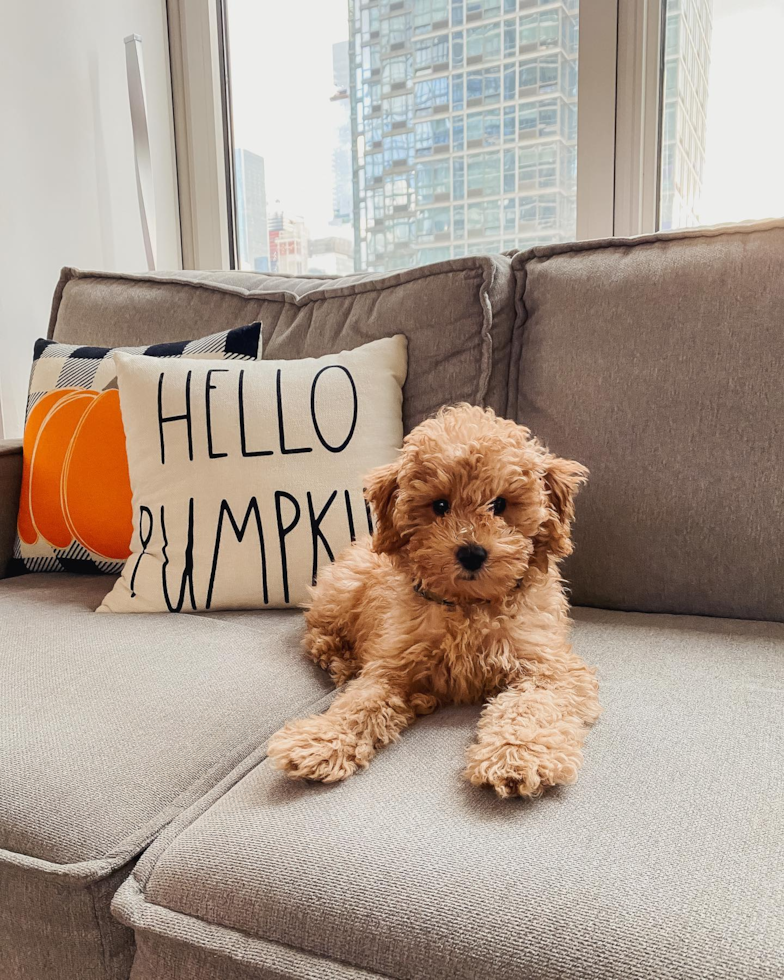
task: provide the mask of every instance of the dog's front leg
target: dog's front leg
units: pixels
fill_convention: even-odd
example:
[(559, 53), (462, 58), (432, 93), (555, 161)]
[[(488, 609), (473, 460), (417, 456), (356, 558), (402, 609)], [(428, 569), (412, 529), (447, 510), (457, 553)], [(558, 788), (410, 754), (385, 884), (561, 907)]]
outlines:
[(468, 749), (465, 775), (472, 784), (491, 786), (500, 797), (539, 797), (546, 787), (575, 782), (583, 758), (582, 747), (588, 725), (596, 719), (601, 711), (596, 696), (596, 684), (592, 672), (585, 668), (577, 692), (571, 685), (528, 680), (512, 685), (488, 703), (479, 722), (476, 740)]
[(417, 713), (403, 681), (392, 673), (369, 671), (350, 681), (325, 713), (291, 722), (273, 736), (268, 747), (268, 755), (273, 764), (291, 777), (330, 782), (343, 780), (360, 768), (366, 767), (378, 748), (396, 740), (403, 729), (412, 723)]

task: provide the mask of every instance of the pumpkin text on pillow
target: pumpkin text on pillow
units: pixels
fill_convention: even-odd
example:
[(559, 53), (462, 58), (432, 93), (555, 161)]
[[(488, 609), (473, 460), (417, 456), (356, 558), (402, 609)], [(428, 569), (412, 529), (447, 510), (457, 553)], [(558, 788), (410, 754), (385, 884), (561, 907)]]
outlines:
[(314, 359), (261, 361), (252, 365), (173, 362), (162, 364), (121, 354), (115, 355), (133, 495), (132, 552), (121, 577), (99, 610), (112, 612), (195, 611), (213, 609), (287, 607), (306, 601), (320, 564), (333, 559), (350, 541), (372, 529), (363, 494), (363, 477), (373, 468), (393, 460), (402, 442), (402, 387), (406, 374), (406, 340), (401, 336), (378, 340), (351, 351)]

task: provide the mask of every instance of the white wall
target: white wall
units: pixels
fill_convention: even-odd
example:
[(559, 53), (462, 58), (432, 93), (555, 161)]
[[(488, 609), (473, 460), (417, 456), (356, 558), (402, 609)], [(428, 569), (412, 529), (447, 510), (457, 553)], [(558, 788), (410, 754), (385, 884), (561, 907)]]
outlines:
[(27, 0), (4, 4), (0, 49), (0, 388), (6, 438), (21, 435), (33, 341), (46, 333), (53, 291), (62, 265), (94, 269), (134, 271), (146, 269), (136, 191), (123, 38), (133, 32), (142, 36), (157, 214), (158, 268), (179, 268), (180, 248), (166, 24), (165, 0)]

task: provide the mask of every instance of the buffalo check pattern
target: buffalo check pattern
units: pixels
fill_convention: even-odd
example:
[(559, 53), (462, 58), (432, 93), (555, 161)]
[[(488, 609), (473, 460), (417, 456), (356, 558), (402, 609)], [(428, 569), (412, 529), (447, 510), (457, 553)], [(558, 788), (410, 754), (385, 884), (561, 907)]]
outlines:
[(115, 351), (164, 358), (178, 357), (197, 358), (255, 360), (261, 356), (261, 323), (257, 322), (249, 325), (217, 333), (195, 340), (134, 347), (105, 348), (101, 347), (68, 345), (40, 338), (35, 344), (27, 410), (27, 415), (44, 394), (55, 389), (78, 388), (101, 391), (117, 385), (113, 357)]
[[(79, 388), (99, 392), (118, 387), (113, 354), (117, 351), (152, 357), (227, 360), (256, 360), (261, 357), (262, 335), (260, 321), (248, 325), (216, 333), (195, 340), (130, 347), (107, 348), (92, 346), (67, 345), (52, 340), (40, 339), (35, 343), (26, 415), (30, 413), (39, 400), (51, 391)], [(56, 548), (41, 539), (32, 546), (23, 542), (17, 533), (10, 574), (65, 571), (70, 572), (120, 574), (124, 561), (108, 561), (90, 552), (75, 540), (66, 548)]]

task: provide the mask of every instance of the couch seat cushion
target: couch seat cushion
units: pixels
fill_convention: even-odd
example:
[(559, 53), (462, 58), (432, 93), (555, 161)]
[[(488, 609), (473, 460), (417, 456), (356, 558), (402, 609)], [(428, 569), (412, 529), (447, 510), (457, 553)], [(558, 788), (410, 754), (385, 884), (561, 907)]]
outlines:
[[(137, 929), (139, 980), (160, 977), (229, 978), (386, 976), (408, 980), (563, 980), (763, 980), (784, 974), (784, 625), (578, 610), (575, 643), (582, 656), (599, 666), (604, 715), (588, 739), (585, 767), (578, 783), (533, 802), (502, 801), (463, 782), (458, 774), (479, 710), (450, 708), (418, 722), (398, 743), (380, 753), (367, 772), (331, 787), (292, 783), (263, 762), (220, 798), (206, 799), (181, 817), (153, 846), (115, 898), (114, 912)], [(274, 964), (294, 947), (301, 951), (300, 965), (281, 972)]]
[(93, 612), (113, 582), (104, 576), (41, 575), (11, 578), (0, 582), (0, 689), (4, 694), (0, 719), (0, 849), (0, 861), (34, 866), (85, 879), (101, 877), (134, 857), (176, 815), (243, 761), (284, 719), (315, 704), (331, 687), (327, 678), (299, 654), (301, 615), (293, 611), (206, 615), (98, 615)]

